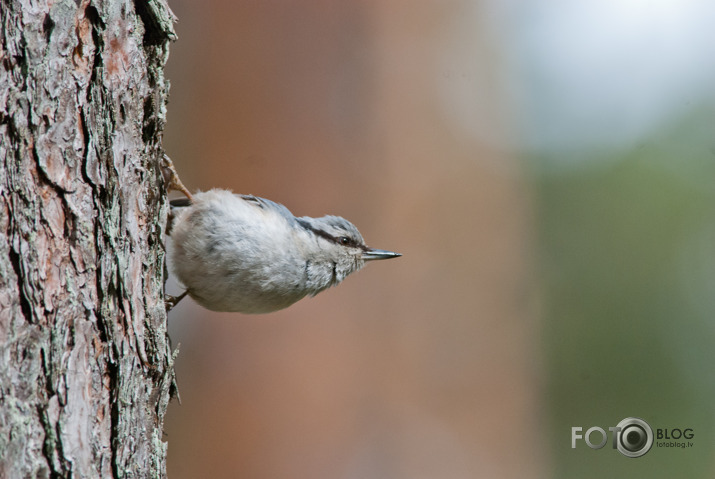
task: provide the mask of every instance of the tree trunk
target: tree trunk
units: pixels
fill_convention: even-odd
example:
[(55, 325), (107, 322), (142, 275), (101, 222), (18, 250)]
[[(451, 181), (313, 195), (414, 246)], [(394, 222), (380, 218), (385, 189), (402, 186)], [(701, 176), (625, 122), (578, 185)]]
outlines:
[(166, 444), (162, 440), (163, 419), (173, 388), (173, 364), (167, 334), (163, 294), (164, 248), (162, 239), (167, 211), (166, 193), (159, 165), (168, 86), (163, 73), (175, 18), (163, 0), (0, 0), (0, 355), (0, 478), (43, 477), (165, 477)]

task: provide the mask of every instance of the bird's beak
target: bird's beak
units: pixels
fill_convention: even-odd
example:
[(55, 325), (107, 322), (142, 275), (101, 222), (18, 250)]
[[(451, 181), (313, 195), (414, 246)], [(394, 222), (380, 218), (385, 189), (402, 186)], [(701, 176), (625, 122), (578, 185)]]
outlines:
[(389, 251), (379, 249), (369, 248), (362, 253), (362, 259), (366, 261), (373, 260), (377, 260), (388, 259), (397, 257), (402, 256), (401, 254)]

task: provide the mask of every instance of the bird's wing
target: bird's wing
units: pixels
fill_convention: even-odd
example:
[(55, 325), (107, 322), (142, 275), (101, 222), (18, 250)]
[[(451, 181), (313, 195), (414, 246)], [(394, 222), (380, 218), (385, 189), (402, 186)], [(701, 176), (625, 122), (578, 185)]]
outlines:
[(264, 205), (262, 201), (262, 198), (257, 197), (253, 195), (249, 195), (241, 194), (242, 195), (237, 195), (239, 196), (245, 201), (255, 206), (262, 208), (264, 208)]
[(173, 207), (187, 207), (191, 205), (192, 204), (190, 199), (188, 198), (177, 198), (179, 199), (170, 200), (170, 205)]

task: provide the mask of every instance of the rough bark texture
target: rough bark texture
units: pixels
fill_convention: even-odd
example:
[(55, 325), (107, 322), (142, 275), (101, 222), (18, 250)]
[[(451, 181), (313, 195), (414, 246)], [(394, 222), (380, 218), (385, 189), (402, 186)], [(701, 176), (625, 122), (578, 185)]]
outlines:
[(163, 298), (164, 252), (162, 237), (167, 211), (164, 184), (158, 166), (168, 86), (162, 72), (172, 37), (174, 17), (163, 0), (0, 0), (0, 477), (165, 477), (166, 444), (162, 440), (162, 424), (174, 383)]

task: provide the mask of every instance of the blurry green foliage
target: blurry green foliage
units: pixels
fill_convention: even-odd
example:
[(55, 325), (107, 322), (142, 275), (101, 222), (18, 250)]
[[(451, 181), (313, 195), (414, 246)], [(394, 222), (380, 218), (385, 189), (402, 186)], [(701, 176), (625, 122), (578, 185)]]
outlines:
[[(545, 396), (550, 412), (550, 436), (556, 477), (570, 478), (635, 477), (712, 477), (715, 466), (712, 458), (715, 447), (715, 239), (715, 114), (704, 110), (629, 150), (606, 155), (583, 153), (586, 159), (569, 154), (534, 155), (530, 160), (536, 184), (540, 241), (540, 285), (544, 298), (544, 343), (548, 374)], [(592, 451), (582, 440), (575, 450), (571, 448), (571, 426), (609, 428), (628, 416), (642, 417), (654, 428), (694, 428), (693, 449), (669, 449), (654, 447), (645, 456), (631, 460), (609, 447)]]

